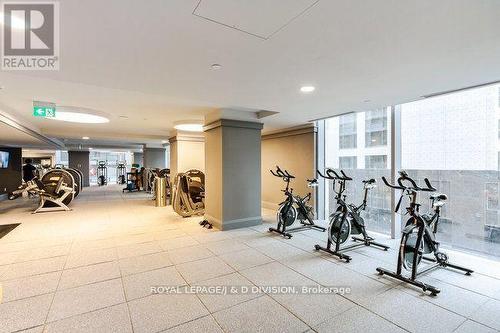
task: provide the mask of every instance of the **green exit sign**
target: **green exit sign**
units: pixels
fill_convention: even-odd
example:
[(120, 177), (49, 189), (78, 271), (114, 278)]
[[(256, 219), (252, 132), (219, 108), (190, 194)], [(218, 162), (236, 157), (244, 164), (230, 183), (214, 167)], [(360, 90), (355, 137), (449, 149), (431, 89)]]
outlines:
[(56, 108), (55, 104), (51, 103), (46, 103), (34, 102), (33, 105), (33, 116), (37, 117), (41, 117), (54, 118), (56, 115)]

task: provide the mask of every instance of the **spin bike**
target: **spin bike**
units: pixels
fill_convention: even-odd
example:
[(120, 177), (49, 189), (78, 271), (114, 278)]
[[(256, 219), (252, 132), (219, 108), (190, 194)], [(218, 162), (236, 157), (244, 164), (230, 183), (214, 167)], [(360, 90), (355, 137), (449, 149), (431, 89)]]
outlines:
[[(381, 267), (377, 268), (379, 275), (388, 275), (394, 278), (421, 288), (424, 292), (429, 291), (433, 297), (441, 291), (436, 287), (417, 280), (418, 276), (439, 267), (446, 268), (451, 268), (460, 271), (465, 272), (465, 275), (471, 275), (473, 270), (449, 263), (447, 255), (439, 250), (439, 244), (436, 240), (435, 234), (437, 230), (440, 217), (441, 208), (444, 204), (447, 198), (446, 194), (434, 194), (430, 196), (432, 207), (434, 214), (428, 214), (420, 215), (419, 210), (421, 204), (417, 203), (417, 196), (418, 192), (435, 192), (436, 190), (430, 183), (428, 179), (424, 178), (426, 188), (419, 187), (413, 179), (409, 177), (405, 171), (399, 171), (400, 176), (397, 181), (398, 185), (390, 184), (385, 177), (381, 178), (388, 187), (402, 191), (399, 201), (396, 206), (395, 211), (398, 212), (403, 198), (405, 195), (409, 197), (410, 201), (409, 207), (405, 208), (410, 216), (402, 232), (401, 244), (399, 252), (396, 272), (390, 271)], [(426, 261), (432, 264), (422, 270), (418, 271), (418, 266), (422, 261)], [(411, 276), (407, 277), (402, 274), (402, 268), (411, 271)], [(432, 253), (434, 257), (427, 257), (423, 255)]]
[[(273, 176), (281, 178), (286, 182), (286, 188), (282, 191), (286, 194), (286, 199), (279, 206), (277, 213), (277, 228), (269, 228), (269, 232), (276, 232), (290, 239), (292, 236), (291, 232), (313, 229), (325, 232), (326, 228), (316, 225), (313, 220), (314, 215), (313, 208), (308, 203), (311, 197), (311, 193), (308, 193), (304, 198), (293, 194), (293, 190), (290, 186), (290, 181), (296, 177), (291, 175), (290, 175), (287, 170), (282, 171), (279, 166), (276, 166), (276, 171), (269, 170)], [(308, 180), (308, 187), (314, 187), (318, 185), (316, 178), (311, 180)], [(294, 228), (286, 229), (294, 224), (296, 220), (299, 220), (302, 225)]]
[[(353, 258), (343, 252), (356, 249), (365, 246), (374, 246), (386, 251), (389, 247), (383, 244), (374, 241), (374, 239), (367, 234), (364, 220), (361, 216), (361, 212), (365, 210), (367, 206), (367, 201), (368, 191), (376, 187), (376, 183), (375, 179), (364, 180), (364, 196), (361, 205), (347, 204), (345, 200), (347, 196), (343, 193), (346, 189), (346, 182), (353, 179), (347, 176), (341, 169), (341, 176), (331, 169), (326, 169), (324, 176), (318, 169), (317, 171), (320, 176), (329, 180), (333, 180), (333, 190), (336, 194), (336, 198), (338, 206), (336, 211), (330, 215), (330, 222), (328, 230), (328, 236), (327, 247), (322, 247), (319, 245), (314, 245), (317, 251), (321, 250), (336, 256), (348, 262)], [(351, 234), (357, 235), (361, 234), (362, 238), (353, 236), (352, 240), (359, 243), (354, 244), (341, 248), (340, 246), (348, 240)], [(339, 191), (336, 190), (336, 182), (339, 182)], [(335, 244), (335, 249), (331, 249), (333, 244)]]

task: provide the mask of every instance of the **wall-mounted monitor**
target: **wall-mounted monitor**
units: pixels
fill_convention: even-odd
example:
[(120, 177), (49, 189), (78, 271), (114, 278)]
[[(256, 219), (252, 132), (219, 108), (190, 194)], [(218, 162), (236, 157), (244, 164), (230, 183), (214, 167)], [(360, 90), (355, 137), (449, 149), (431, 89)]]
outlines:
[(4, 151), (0, 151), (0, 169), (4, 168), (2, 169), (8, 168), (9, 160), (10, 156), (9, 152)]

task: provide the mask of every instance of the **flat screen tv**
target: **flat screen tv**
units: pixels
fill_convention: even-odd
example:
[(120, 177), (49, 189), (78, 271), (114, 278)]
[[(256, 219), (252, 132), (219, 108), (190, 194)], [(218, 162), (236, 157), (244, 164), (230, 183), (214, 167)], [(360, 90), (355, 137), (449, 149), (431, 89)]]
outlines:
[(4, 168), (2, 169), (8, 168), (9, 160), (9, 152), (4, 151), (0, 151), (0, 168)]

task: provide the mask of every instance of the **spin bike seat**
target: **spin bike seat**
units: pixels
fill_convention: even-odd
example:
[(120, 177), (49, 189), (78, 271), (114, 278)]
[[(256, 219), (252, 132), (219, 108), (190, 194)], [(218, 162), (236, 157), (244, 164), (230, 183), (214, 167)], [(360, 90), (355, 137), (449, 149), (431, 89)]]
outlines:
[(310, 187), (316, 187), (318, 186), (318, 182), (317, 179), (307, 179), (307, 184), (308, 182), (307, 186)]
[(435, 200), (443, 201), (447, 200), (447, 196), (448, 195), (439, 193), (435, 193), (431, 195), (430, 194), (430, 199)]
[(376, 187), (376, 180), (372, 178), (373, 179), (365, 180), (361, 181), (363, 182), (365, 190), (366, 189), (372, 189)]

